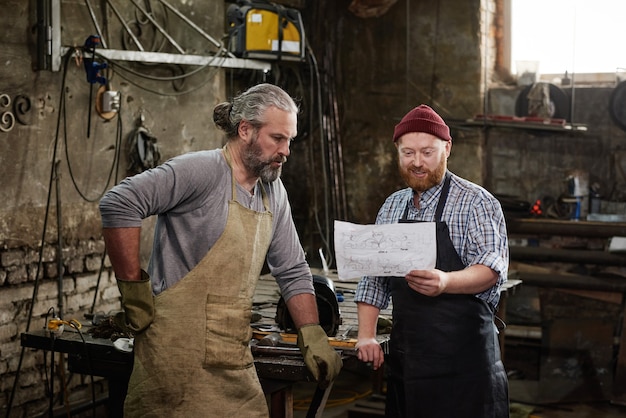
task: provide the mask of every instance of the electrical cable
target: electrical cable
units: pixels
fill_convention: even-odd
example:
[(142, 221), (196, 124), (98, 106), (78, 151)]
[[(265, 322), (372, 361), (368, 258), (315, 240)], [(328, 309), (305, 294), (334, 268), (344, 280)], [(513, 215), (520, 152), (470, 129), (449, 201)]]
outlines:
[[(212, 80), (212, 76), (207, 77), (205, 80), (198, 85), (188, 89), (184, 91), (173, 93), (167, 93), (160, 91), (154, 90), (140, 84), (130, 78), (126, 76), (121, 72), (117, 72), (118, 75), (123, 78), (131, 84), (141, 89), (154, 94), (162, 96), (168, 96), (173, 97), (180, 96), (194, 92), (195, 92)], [(222, 68), (222, 65), (211, 67), (216, 71)], [(173, 77), (172, 80), (176, 80)], [(116, 68), (118, 65), (116, 63)]]
[[(49, 405), (49, 416), (53, 417), (54, 393), (54, 344), (58, 334), (60, 335), (63, 331), (62, 326), (66, 325), (73, 329), (79, 334), (87, 361), (87, 365), (89, 369), (89, 375), (91, 380), (92, 412), (92, 416), (96, 418), (96, 400), (95, 385), (93, 371), (93, 367), (90, 355), (84, 335), (81, 330), (83, 325), (76, 319), (64, 320), (56, 318), (47, 321), (47, 317), (51, 309), (54, 316), (54, 309), (50, 308), (46, 317), (46, 328), (50, 332), (51, 342), (50, 350), (51, 352), (51, 366), (50, 364), (51, 374), (48, 379), (46, 361), (48, 349), (44, 353), (44, 368), (46, 372), (45, 384), (46, 383), (47, 394), (50, 398)], [(68, 385), (72, 375), (68, 379), (64, 379), (65, 371), (63, 364), (63, 357), (60, 357), (59, 372), (62, 382), (64, 406), (69, 417), (70, 415), (70, 407), (69, 398), (67, 395), (68, 391)]]
[(405, 16), (406, 20), (405, 45), (405, 96), (405, 108), (408, 109), (412, 106), (409, 99), (409, 80), (410, 58), (412, 49), (410, 48), (411, 42), (410, 32), (411, 30), (411, 23), (410, 6), (411, 0), (406, 0), (405, 6), (406, 4)]
[[(59, 111), (57, 118), (57, 122), (50, 175), (49, 178), (48, 193), (39, 252), (38, 257), (38, 262), (34, 282), (33, 292), (30, 305), (27, 319), (26, 332), (30, 331), (30, 326), (38, 291), (40, 274), (42, 268), (44, 247), (51, 202), (51, 196), (52, 184), (54, 180), (54, 175), (56, 158), (58, 147), (61, 112)], [(10, 417), (12, 407), (23, 361), (25, 351), (25, 347), (22, 345), (15, 378), (7, 406), (6, 414), (6, 418)], [(59, 109), (60, 109), (65, 87), (68, 63), (72, 55), (72, 51), (68, 51), (62, 61), (63, 65), (63, 72), (59, 103)]]
[[(109, 60), (122, 70), (141, 78), (158, 81), (173, 81), (186, 79), (212, 65), (216, 59), (234, 55), (224, 48), (223, 44), (214, 39), (167, 2), (163, 0), (159, 0), (162, 12), (159, 16), (159, 23), (150, 1), (144, 1), (144, 9), (135, 0), (131, 0), (134, 6), (135, 20), (130, 24), (135, 24), (138, 28), (138, 32), (142, 34), (141, 26), (150, 25), (155, 29), (151, 45), (149, 49), (150, 52), (159, 52), (163, 50), (167, 40), (183, 55), (183, 50), (167, 32), (167, 28), (169, 24), (168, 9), (193, 29), (219, 49), (211, 61), (183, 74), (165, 77), (154, 76), (140, 72), (115, 60)], [(182, 91), (174, 84), (175, 93), (164, 93), (144, 86), (118, 71), (119, 75), (130, 83), (144, 90), (158, 95), (169, 96), (178, 96), (197, 91), (201, 87), (207, 84), (213, 76), (213, 72), (198, 86)], [(119, 13), (110, 0), (105, 1), (111, 7), (126, 32), (131, 38), (135, 38), (128, 25), (121, 21)], [(126, 37), (121, 36), (123, 49), (130, 50)], [(157, 45), (157, 34), (161, 34), (161, 44)], [(161, 65), (158, 63), (148, 63), (142, 62), (143, 65)], [(224, 66), (221, 64), (216, 66), (216, 71)], [(97, 22), (92, 18), (94, 25), (98, 28)]]
[(127, 66), (121, 64), (120, 61), (114, 61), (117, 68), (119, 68), (136, 76), (150, 80), (159, 81), (174, 81), (188, 78), (210, 66), (214, 59), (218, 57), (214, 57), (210, 62), (202, 65), (188, 72), (184, 73), (180, 75), (172, 76), (155, 76), (141, 73), (141, 72), (134, 70)]
[[(38, 293), (40, 276), (43, 268), (43, 255), (50, 211), (52, 197), (53, 183), (56, 179), (57, 159), (57, 155), (60, 138), (60, 134), (61, 122), (63, 121), (64, 128), (67, 128), (64, 96), (66, 87), (68, 64), (73, 54), (73, 50), (68, 50), (62, 60), (62, 80), (58, 108), (63, 110), (58, 112), (51, 168), (49, 178), (48, 192), (39, 251), (37, 268), (35, 276), (33, 291), (27, 319), (26, 332), (30, 330), (33, 312)], [(10, 417), (13, 403), (23, 363), (25, 351), (25, 347), (22, 346), (15, 377), (7, 406), (6, 414), (6, 418)], [(119, 158), (122, 139), (121, 118), (118, 118), (118, 133), (116, 141), (116, 154), (114, 158), (114, 162), (112, 166), (119, 168)], [(80, 323), (74, 319), (65, 323), (80, 330)], [(93, 403), (95, 406), (95, 388), (93, 384), (93, 375), (91, 375), (92, 383), (92, 393)], [(67, 129), (64, 129), (64, 135), (66, 151), (67, 154)], [(80, 334), (86, 349), (86, 344), (81, 332), (79, 331)], [(107, 182), (107, 188), (111, 178), (110, 172)], [(71, 174), (71, 170), (68, 157), (68, 166)], [(53, 382), (51, 382), (49, 387), (53, 389)], [(51, 361), (54, 363), (54, 354)], [(76, 184), (72, 176), (75, 187)], [(44, 353), (44, 363), (46, 358)]]
[(433, 100), (434, 96), (434, 91), (436, 83), (437, 78), (436, 74), (437, 68), (438, 48), (439, 44), (439, 37), (440, 17), (441, 1), (437, 0), (436, 16), (435, 23), (435, 36), (433, 44), (433, 58), (431, 76), (431, 80), (429, 100)]
[[(45, 350), (44, 353), (43, 357), (44, 367), (44, 380), (46, 392), (46, 396), (51, 396), (51, 393), (49, 393), (50, 384), (49, 381), (47, 361), (47, 350)], [(44, 325), (43, 329), (47, 329), (48, 323), (48, 316), (52, 311), (52, 316), (55, 317), (55, 312), (53, 307), (52, 307), (50, 308), (49, 308), (44, 318)], [(53, 342), (51, 344), (53, 347)]]
[[(160, 25), (156, 20), (154, 12), (149, 1), (144, 2), (145, 10), (140, 7), (137, 3), (133, 1), (135, 8), (135, 23), (137, 27), (151, 24), (156, 29), (149, 52), (159, 52), (163, 50), (166, 39), (174, 40), (167, 33), (167, 27), (169, 23), (167, 10), (165, 6), (169, 7), (176, 14), (180, 14), (167, 3), (161, 2), (162, 16), (162, 21)], [(121, 62), (116, 60), (108, 60), (114, 63), (118, 68), (136, 76), (146, 79), (158, 81), (172, 81), (184, 79), (198, 73), (207, 67), (212, 65), (215, 59), (221, 57), (216, 54), (211, 61), (183, 74), (165, 77), (154, 76), (137, 71), (128, 66), (121, 64)], [(210, 74), (206, 81), (200, 85), (185, 91), (172, 94), (168, 93), (163, 93), (143, 86), (124, 75), (119, 75), (137, 87), (155, 94), (170, 96), (176, 96), (186, 94), (194, 91), (206, 84), (213, 74)], [(122, 35), (122, 44), (125, 50), (130, 50), (125, 37)], [(162, 41), (160, 45), (157, 45), (157, 35), (159, 32), (162, 36)], [(161, 65), (158, 63), (148, 63), (142, 62), (143, 65)], [(219, 47), (222, 53), (228, 53), (223, 47)], [(115, 10), (113, 4), (107, 0), (108, 5)], [(194, 23), (185, 20), (185, 22), (195, 27)], [(211, 38), (211, 40), (214, 45), (219, 43)], [(199, 33), (205, 37), (209, 36), (203, 32)], [(130, 29), (125, 26), (127, 33)], [(129, 32), (129, 36), (135, 36)]]
[[(152, 22), (147, 18), (143, 19), (142, 15), (136, 7), (134, 10), (135, 20), (129, 23), (135, 25), (140, 33), (143, 33), (140, 27), (148, 25)], [(147, 49), (152, 52), (161, 52), (166, 44), (166, 38), (162, 36), (160, 39), (160, 45), (156, 45), (159, 41), (155, 31), (150, 47)], [(167, 15), (167, 10), (162, 5), (162, 20), (163, 18), (162, 26), (166, 29), (169, 23)], [(150, 1), (144, 1), (145, 7), (151, 16), (156, 16), (152, 8)], [(130, 51), (126, 39), (123, 35), (121, 38), (123, 48)], [(112, 4), (110, 0), (106, 0), (109, 5), (113, 8)], [(144, 63), (148, 66), (153, 64)], [(118, 20), (122, 20), (118, 16)], [(133, 36), (129, 33), (131, 37)]]
[(99, 201), (109, 187), (113, 174), (119, 166), (119, 158), (122, 141), (122, 137), (121, 132), (122, 128), (121, 121), (121, 100), (120, 103), (120, 109), (118, 109), (118, 119), (116, 141), (115, 147), (116, 151), (110, 168), (106, 183), (100, 193), (95, 198), (88, 198), (78, 185), (72, 169), (71, 158), (70, 160), (67, 131), (67, 117), (66, 104), (64, 92), (62, 92), (60, 114), (63, 113), (64, 140), (66, 160), (71, 181), (78, 194), (86, 201), (92, 203)]
[[(331, 392), (332, 394), (343, 393), (347, 395), (344, 397), (329, 397), (326, 403), (325, 408), (331, 408), (335, 407), (349, 404), (354, 402), (360, 399), (370, 396), (373, 392), (371, 389), (364, 392), (359, 392), (351, 390), (345, 389), (338, 390), (334, 390)], [(294, 399), (293, 406), (294, 410), (308, 410), (312, 400), (311, 396), (307, 398), (299, 399)]]
[[(150, 23), (150, 22), (147, 18), (143, 21), (141, 21), (142, 19), (142, 15), (138, 13), (138, 9), (135, 9), (134, 12), (136, 21), (140, 24), (142, 25), (146, 25)], [(153, 14), (152, 6), (150, 0), (144, 0), (144, 4), (147, 10), (150, 14)], [(109, 2), (109, 0), (106, 1)]]
[(160, 33), (166, 38), (169, 42), (180, 54), (184, 54), (186, 52), (182, 48), (167, 32), (164, 27), (163, 27), (145, 10), (134, 0), (130, 0), (137, 9), (142, 12), (142, 13), (158, 31)]
[[(328, 210), (328, 194), (327, 190), (328, 180), (326, 170), (325, 146), (322, 117), (323, 113), (322, 102), (321, 84), (317, 62), (311, 47), (307, 41), (307, 56), (310, 60), (311, 72), (313, 94), (311, 94), (312, 100), (311, 110), (314, 108), (314, 99), (317, 98), (317, 113), (319, 120), (320, 139), (322, 164), (321, 163), (323, 179), (322, 183), (324, 186), (323, 192), (326, 229), (323, 227), (320, 221), (317, 182), (313, 180), (313, 199), (314, 217), (322, 242), (330, 255), (329, 233)], [(310, 149), (309, 154), (312, 170), (316, 167), (314, 157), (315, 153), (313, 140), (309, 142)]]
[(86, 341), (83, 334), (81, 330), (82, 327), (78, 321), (73, 319), (69, 321), (79, 326), (73, 326), (78, 333), (82, 341), (85, 354), (87, 359), (87, 363), (89, 370), (89, 374), (91, 382), (92, 407), (92, 413), (94, 418), (96, 417), (96, 398), (94, 377), (93, 370), (93, 366), (90, 354), (87, 345)]

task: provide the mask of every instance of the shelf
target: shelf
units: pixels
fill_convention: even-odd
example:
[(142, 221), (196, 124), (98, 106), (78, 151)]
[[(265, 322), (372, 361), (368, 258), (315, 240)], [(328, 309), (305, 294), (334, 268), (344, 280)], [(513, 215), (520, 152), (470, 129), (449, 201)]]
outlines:
[(583, 124), (568, 123), (563, 120), (532, 118), (524, 118), (509, 116), (501, 116), (499, 117), (473, 118), (464, 120), (449, 121), (450, 126), (463, 127), (509, 128), (516, 129), (538, 130), (568, 133), (583, 133), (587, 131), (587, 126)]

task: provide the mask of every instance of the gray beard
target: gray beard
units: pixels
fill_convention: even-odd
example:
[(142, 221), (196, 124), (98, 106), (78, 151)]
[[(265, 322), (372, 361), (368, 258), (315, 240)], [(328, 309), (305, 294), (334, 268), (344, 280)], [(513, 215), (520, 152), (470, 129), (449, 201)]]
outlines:
[(278, 179), (280, 176), (282, 172), (282, 166), (277, 169), (274, 169), (268, 165), (264, 165), (261, 169), (259, 173), (259, 177), (263, 182), (270, 183)]
[(245, 167), (255, 176), (260, 178), (263, 182), (270, 183), (276, 180), (280, 177), (282, 170), (282, 166), (277, 169), (271, 167), (272, 160), (263, 160), (260, 158), (261, 154), (261, 150), (257, 143), (258, 136), (255, 136), (250, 143), (245, 149), (242, 155), (242, 160)]

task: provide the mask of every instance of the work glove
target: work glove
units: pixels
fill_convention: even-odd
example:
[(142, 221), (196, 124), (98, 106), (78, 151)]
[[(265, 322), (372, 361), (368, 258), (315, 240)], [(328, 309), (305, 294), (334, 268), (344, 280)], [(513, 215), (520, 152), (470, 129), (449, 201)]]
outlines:
[(133, 334), (137, 334), (146, 329), (153, 321), (155, 312), (153, 294), (150, 280), (148, 274), (142, 270), (142, 278), (138, 281), (127, 281), (117, 279), (117, 285), (122, 297), (122, 303), (123, 311), (115, 315), (114, 320), (116, 325), (125, 331)]
[(298, 335), (297, 342), (304, 359), (305, 364), (314, 377), (320, 387), (325, 388), (332, 382), (339, 373), (342, 367), (342, 361), (340, 356), (330, 345), (328, 341), (328, 337), (322, 327), (316, 324), (302, 326), (298, 331)]

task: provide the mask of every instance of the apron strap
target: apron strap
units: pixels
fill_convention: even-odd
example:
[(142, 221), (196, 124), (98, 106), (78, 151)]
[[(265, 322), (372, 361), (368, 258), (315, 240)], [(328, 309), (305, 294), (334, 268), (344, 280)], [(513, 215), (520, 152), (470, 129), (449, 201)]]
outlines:
[(438, 203), (436, 210), (435, 217), (436, 222), (440, 222), (447, 198), (449, 192), (449, 188), (451, 179), (451, 175), (449, 171), (446, 171), (444, 183)]

